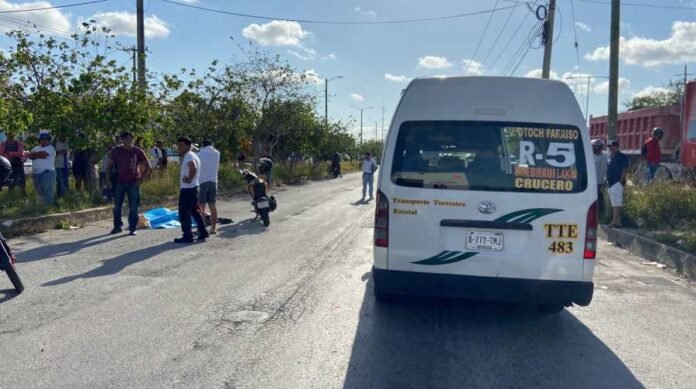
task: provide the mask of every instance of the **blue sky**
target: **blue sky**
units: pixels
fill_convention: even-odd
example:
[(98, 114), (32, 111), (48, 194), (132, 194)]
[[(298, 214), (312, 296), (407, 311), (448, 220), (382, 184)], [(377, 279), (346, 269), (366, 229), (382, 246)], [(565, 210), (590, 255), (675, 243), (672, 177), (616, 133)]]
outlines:
[[(344, 119), (360, 117), (351, 105), (376, 108), (365, 112), (365, 138), (374, 137), (374, 121), (381, 122), (384, 105), (387, 125), (402, 90), (410, 79), (417, 76), (474, 74), (501, 75), (516, 67), (516, 76), (535, 75), (542, 65), (542, 49), (528, 48), (525, 43), (536, 22), (536, 17), (524, 6), (496, 11), (484, 36), (489, 14), (433, 22), (389, 25), (329, 25), (260, 20), (218, 14), (181, 7), (158, 0), (146, 0), (147, 45), (151, 53), (147, 64), (152, 70), (173, 72), (182, 67), (202, 68), (215, 58), (225, 61), (237, 61), (241, 55), (235, 44), (251, 41), (281, 55), (301, 71), (310, 71), (321, 79), (341, 75), (345, 78), (329, 82), (329, 117)], [(660, 6), (691, 7), (695, 9), (669, 9), (623, 6), (622, 13), (621, 103), (639, 93), (666, 85), (687, 64), (696, 70), (696, 2), (684, 0), (660, 0)], [(354, 1), (302, 0), (178, 0), (191, 4), (236, 12), (284, 18), (351, 21), (377, 21), (445, 16), (508, 7), (517, 2), (508, 0), (442, 0), (422, 1), (408, 0)], [(553, 52), (552, 69), (555, 76), (566, 80), (574, 90), (584, 111), (586, 94), (585, 80), (574, 80), (566, 77), (580, 75), (608, 76), (609, 5), (576, 0), (558, 0), (559, 10), (556, 19), (556, 39)], [(0, 28), (5, 30), (19, 21), (30, 20), (51, 33), (69, 33), (80, 20), (95, 17), (112, 27), (124, 44), (133, 44), (135, 28), (135, 0), (113, 0), (93, 5), (42, 12), (0, 15)], [(590, 91), (590, 114), (605, 114), (607, 103), (606, 79), (593, 79)], [(27, 2), (0, 0), (0, 11), (49, 5), (63, 5), (74, 1)], [(318, 109), (323, 114), (323, 83), (317, 83)], [(527, 54), (517, 67), (515, 54), (521, 48)], [(576, 32), (579, 46), (579, 69), (574, 43)], [(0, 48), (6, 48), (10, 43), (4, 38), (0, 40)], [(635, 0), (631, 3), (659, 3), (647, 0)], [(573, 4), (575, 11), (575, 29), (572, 8)]]

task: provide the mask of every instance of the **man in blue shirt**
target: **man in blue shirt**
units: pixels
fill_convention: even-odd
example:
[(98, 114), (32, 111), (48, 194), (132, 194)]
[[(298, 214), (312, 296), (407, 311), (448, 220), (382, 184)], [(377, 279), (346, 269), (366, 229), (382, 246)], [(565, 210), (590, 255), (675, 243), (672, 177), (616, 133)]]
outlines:
[(626, 183), (626, 177), (628, 172), (629, 162), (628, 157), (619, 150), (619, 145), (618, 141), (614, 140), (609, 145), (610, 154), (608, 159), (607, 178), (608, 192), (611, 205), (613, 209), (613, 218), (610, 227), (621, 228), (621, 214), (623, 203), (623, 194)]

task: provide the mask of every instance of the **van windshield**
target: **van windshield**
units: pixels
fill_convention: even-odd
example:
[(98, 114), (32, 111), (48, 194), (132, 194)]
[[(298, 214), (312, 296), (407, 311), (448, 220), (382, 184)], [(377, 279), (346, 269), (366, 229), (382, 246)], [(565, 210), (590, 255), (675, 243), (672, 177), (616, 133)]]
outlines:
[(391, 173), (392, 180), (396, 185), (412, 187), (464, 190), (548, 193), (579, 193), (587, 189), (587, 172), (581, 131), (577, 127), (567, 126), (496, 122), (449, 121), (414, 121), (403, 123), (399, 130)]

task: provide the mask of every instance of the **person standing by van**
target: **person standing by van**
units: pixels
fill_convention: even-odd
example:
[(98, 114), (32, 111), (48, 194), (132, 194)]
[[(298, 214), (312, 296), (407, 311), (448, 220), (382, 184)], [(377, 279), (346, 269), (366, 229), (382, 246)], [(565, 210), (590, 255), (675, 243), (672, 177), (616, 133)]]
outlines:
[(596, 171), (597, 179), (598, 207), (600, 216), (604, 213), (604, 191), (605, 187), (608, 163), (607, 155), (604, 152), (604, 143), (599, 139), (594, 139), (591, 143), (593, 151), (594, 162)]
[(367, 192), (369, 186), (369, 199), (368, 201), (373, 199), (374, 175), (378, 168), (377, 164), (373, 158), (371, 152), (366, 152), (362, 164), (362, 196), (361, 201), (365, 201), (366, 192)]
[(212, 140), (204, 140), (203, 147), (198, 154), (200, 161), (200, 175), (199, 179), (200, 183), (199, 196), (199, 204), (201, 212), (205, 212), (206, 205), (209, 206), (211, 214), (211, 223), (210, 234), (216, 234), (217, 216), (217, 211), (216, 202), (218, 177), (220, 158), (220, 152), (214, 148)]
[(611, 205), (613, 209), (613, 217), (610, 226), (616, 228), (620, 228), (622, 224), (621, 220), (623, 203), (624, 191), (629, 164), (628, 157), (619, 150), (619, 142), (615, 140), (609, 144), (610, 155), (608, 159), (607, 176), (608, 193)]

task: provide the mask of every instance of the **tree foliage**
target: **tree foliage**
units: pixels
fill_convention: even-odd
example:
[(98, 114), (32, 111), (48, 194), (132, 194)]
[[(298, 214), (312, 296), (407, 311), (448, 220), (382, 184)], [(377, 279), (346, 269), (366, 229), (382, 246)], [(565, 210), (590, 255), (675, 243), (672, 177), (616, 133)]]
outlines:
[(125, 130), (133, 131), (142, 147), (149, 147), (156, 139), (172, 145), (178, 135), (189, 135), (196, 143), (211, 138), (228, 161), (241, 152), (251, 157), (270, 152), (280, 162), (293, 155), (294, 160), (308, 158), (327, 158), (335, 152), (353, 154), (356, 150), (356, 139), (347, 131), (349, 123), (331, 122), (327, 127), (317, 113), (312, 80), (279, 57), (253, 47), (244, 51), (244, 60), (224, 65), (215, 59), (203, 72), (183, 69), (179, 74), (150, 74), (148, 88), (139, 88), (130, 77), (130, 69), (121, 65), (114, 59), (120, 46), (110, 31), (87, 22), (70, 39), (64, 40), (42, 34), (25, 31), (13, 31), (7, 34), (14, 42), (13, 47), (0, 56), (0, 129), (20, 135), (35, 135), (39, 129), (49, 129), (53, 134), (66, 136), (74, 147), (102, 148), (112, 141), (114, 135)]
[(637, 96), (626, 102), (624, 104), (628, 110), (634, 110), (651, 107), (659, 107), (680, 104), (682, 99), (684, 87), (683, 81), (675, 81), (673, 80), (666, 86), (664, 91), (660, 90), (657, 90), (648, 95)]

